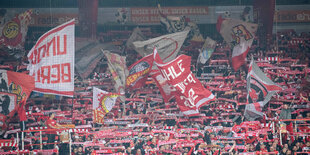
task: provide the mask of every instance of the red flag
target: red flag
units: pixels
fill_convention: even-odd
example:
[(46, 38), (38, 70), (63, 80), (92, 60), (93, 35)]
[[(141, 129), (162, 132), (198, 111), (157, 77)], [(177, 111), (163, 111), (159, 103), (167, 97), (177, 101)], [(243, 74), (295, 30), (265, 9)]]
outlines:
[(133, 89), (142, 87), (144, 86), (153, 64), (153, 55), (151, 54), (149, 55), (144, 57), (130, 66), (128, 70), (129, 70), (129, 74), (126, 80), (126, 87)]
[(5, 24), (0, 35), (0, 43), (3, 43), (4, 45), (16, 48), (23, 48), (26, 35), (27, 35), (28, 27), (29, 24), (31, 19), (32, 10), (28, 10), (25, 12), (20, 14), (14, 18), (10, 21)]
[(3, 70), (0, 70), (0, 78), (1, 82), (0, 87), (1, 91), (16, 94), (17, 96), (17, 103), (22, 103), (24, 100), (25, 102), (34, 88), (34, 79), (33, 77), (26, 74), (15, 72)]
[(257, 24), (249, 23), (240, 20), (225, 18), (224, 19), (220, 16), (218, 19), (216, 27), (220, 34), (221, 34), (225, 41), (231, 45), (233, 49), (232, 54), (232, 66), (236, 72), (245, 62), (246, 56), (249, 51), (255, 36), (256, 31), (258, 26)]
[[(0, 123), (2, 120), (2, 123), (5, 127), (4, 122), (8, 122), (7, 119), (11, 118), (15, 113), (18, 109), (19, 107), (23, 107), (24, 106), (19, 104), (25, 104), (27, 99), (34, 88), (35, 84), (34, 83), (34, 78), (26, 74), (9, 71), (4, 70), (0, 70), (0, 91), (1, 91), (0, 95), (1, 107), (2, 111), (0, 113)], [(3, 93), (6, 92), (8, 93)]]
[(152, 70), (150, 74), (152, 78), (155, 82), (157, 86), (158, 87), (160, 92), (163, 97), (165, 103), (168, 103), (170, 99), (172, 99), (174, 96), (175, 90), (167, 81), (162, 75), (159, 70)]
[(179, 56), (175, 59), (169, 62), (164, 64), (158, 54), (156, 48), (154, 51), (154, 60), (161, 73), (168, 83), (173, 86), (176, 90), (177, 95), (176, 96), (178, 105), (181, 111), (186, 115), (196, 115), (199, 113), (198, 109), (202, 106), (206, 105), (211, 101), (215, 99), (215, 97), (209, 90), (205, 89), (198, 79), (193, 75), (190, 69), (191, 58), (190, 56), (182, 55)]

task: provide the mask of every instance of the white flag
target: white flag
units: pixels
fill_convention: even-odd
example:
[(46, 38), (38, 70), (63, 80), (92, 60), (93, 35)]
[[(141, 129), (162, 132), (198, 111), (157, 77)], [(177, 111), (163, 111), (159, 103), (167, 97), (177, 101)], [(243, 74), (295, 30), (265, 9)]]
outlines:
[(30, 72), (30, 75), (35, 78), (35, 87), (34, 91), (50, 94), (60, 95), (73, 97), (74, 93), (74, 68), (75, 46), (75, 23), (74, 19), (47, 32), (40, 37), (34, 46), (30, 51), (27, 56), (30, 63), (27, 68)]
[(227, 43), (231, 44), (232, 48), (233, 48), (232, 57), (232, 66), (236, 72), (245, 62), (246, 56), (249, 51), (253, 41), (255, 37), (255, 34), (257, 30), (258, 26), (257, 24), (249, 23), (239, 20), (227, 18), (223, 19), (220, 17), (218, 20), (217, 24), (217, 28), (220, 33), (224, 39)]
[(119, 95), (110, 93), (102, 90), (95, 87), (93, 87), (93, 104), (94, 118), (94, 122), (101, 123), (103, 123), (103, 121), (105, 114), (111, 111), (116, 102), (116, 100)]
[[(136, 51), (143, 57), (153, 53), (155, 46), (158, 52), (158, 53), (162, 59), (165, 63), (170, 61), (174, 59), (178, 54), (180, 49), (182, 46), (185, 39), (186, 38), (189, 31), (181, 31), (183, 32), (179, 32), (161, 36), (144, 41), (139, 41), (133, 42)], [(153, 69), (157, 66), (153, 65)]]

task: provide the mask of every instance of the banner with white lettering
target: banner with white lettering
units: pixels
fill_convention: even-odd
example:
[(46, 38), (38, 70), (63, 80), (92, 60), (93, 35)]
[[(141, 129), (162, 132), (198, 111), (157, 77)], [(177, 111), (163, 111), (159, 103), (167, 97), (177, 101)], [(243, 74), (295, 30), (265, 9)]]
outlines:
[(215, 99), (215, 97), (209, 90), (205, 89), (198, 79), (194, 76), (190, 69), (191, 57), (182, 54), (173, 60), (167, 63), (163, 63), (156, 49), (154, 49), (154, 60), (161, 73), (166, 80), (170, 84), (178, 91), (175, 92), (179, 95), (175, 95), (176, 99), (177, 99), (177, 103), (181, 111), (186, 115), (190, 115), (190, 116), (199, 114), (198, 109), (202, 106), (206, 105), (211, 101)]
[(172, 87), (162, 75), (159, 70), (155, 69), (157, 70), (151, 70), (150, 74), (152, 78), (155, 82), (158, 88), (159, 88), (160, 94), (161, 94), (163, 98), (165, 103), (168, 103), (170, 99), (172, 99), (174, 96), (175, 89)]
[(75, 43), (75, 23), (74, 19), (49, 31), (41, 36), (33, 47), (28, 54), (29, 64), (27, 68), (30, 72), (29, 74), (35, 78), (35, 87), (34, 91), (45, 93), (72, 97), (74, 93), (74, 71)]

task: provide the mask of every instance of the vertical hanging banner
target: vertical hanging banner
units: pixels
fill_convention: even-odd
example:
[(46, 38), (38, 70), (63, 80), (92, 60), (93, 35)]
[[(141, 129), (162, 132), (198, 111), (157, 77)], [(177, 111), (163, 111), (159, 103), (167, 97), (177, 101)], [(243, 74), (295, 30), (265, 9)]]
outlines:
[(41, 36), (33, 47), (28, 54), (29, 64), (27, 68), (30, 72), (29, 74), (35, 78), (35, 87), (34, 91), (50, 94), (60, 95), (65, 96), (73, 97), (74, 91), (74, 68), (75, 46), (75, 23), (74, 19), (49, 31)]
[(99, 123), (103, 123), (104, 118), (105, 114), (106, 114), (111, 111), (111, 110), (115, 104), (116, 100), (119, 95), (117, 94), (108, 93), (108, 92), (101, 90), (95, 87), (93, 87), (93, 104), (94, 122)]
[(198, 79), (193, 75), (190, 69), (191, 58), (190, 56), (182, 55), (179, 56), (173, 60), (167, 63), (163, 63), (156, 49), (154, 49), (154, 61), (163, 76), (167, 81), (170, 84), (175, 88), (177, 93), (176, 97), (177, 103), (180, 109), (184, 114), (189, 116), (198, 115), (199, 113), (198, 109), (203, 106), (207, 104), (211, 101), (215, 99), (215, 97), (209, 90), (205, 89)]

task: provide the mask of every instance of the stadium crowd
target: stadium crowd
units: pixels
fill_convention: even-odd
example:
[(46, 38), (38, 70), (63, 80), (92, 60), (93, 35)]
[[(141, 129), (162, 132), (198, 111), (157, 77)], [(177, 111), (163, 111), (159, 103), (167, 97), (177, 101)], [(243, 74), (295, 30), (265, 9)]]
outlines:
[[(181, 114), (174, 99), (168, 103), (164, 103), (159, 91), (154, 82), (149, 78), (145, 87), (136, 90), (126, 92), (126, 97), (132, 99), (122, 103), (118, 101), (111, 112), (107, 114), (103, 124), (94, 123), (92, 116), (92, 85), (113, 93), (114, 84), (107, 66), (106, 59), (102, 59), (88, 79), (83, 79), (76, 75), (75, 82), (75, 98), (71, 98), (50, 96), (33, 93), (26, 104), (26, 128), (22, 136), (18, 122), (7, 124), (8, 131), (2, 134), (3, 141), (11, 140), (17, 143), (11, 146), (0, 145), (3, 152), (12, 152), (22, 148), (21, 144), (24, 140), (24, 150), (37, 150), (37, 154), (69, 154), (69, 148), (74, 155), (103, 154), (132, 154), (136, 155), (147, 154), (224, 154), (274, 154), (289, 155), (299, 152), (310, 152), (310, 115), (309, 100), (310, 96), (309, 81), (310, 33), (297, 34), (293, 31), (279, 32), (273, 36), (273, 43), (267, 48), (259, 48), (259, 38), (256, 38), (248, 55), (248, 60), (254, 59), (263, 72), (273, 81), (287, 89), (277, 93), (263, 109), (264, 116), (254, 120), (250, 120), (244, 117), (246, 101), (246, 82), (248, 65), (235, 72), (230, 66), (231, 49), (219, 39), (215, 51), (206, 64), (201, 64), (196, 60), (203, 43), (197, 42), (189, 42), (182, 48), (180, 53), (192, 56), (192, 71), (203, 84), (208, 89), (216, 96), (216, 100), (201, 108), (199, 116), (189, 117)], [(115, 42), (126, 57), (127, 67), (141, 58), (134, 50), (125, 49), (125, 42), (132, 31), (111, 31), (100, 34), (100, 42)], [(21, 66), (13, 66), (3, 60), (1, 68), (15, 71), (26, 72)], [(31, 48), (36, 38), (34, 34), (28, 38), (25, 45), (27, 49)], [(160, 35), (146, 28), (142, 30), (146, 36), (151, 37)], [(18, 136), (24, 139), (16, 142)], [(42, 138), (43, 144), (39, 145)]]

